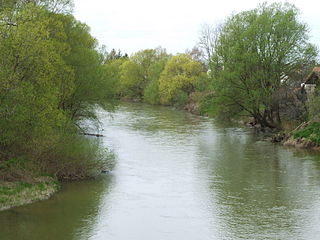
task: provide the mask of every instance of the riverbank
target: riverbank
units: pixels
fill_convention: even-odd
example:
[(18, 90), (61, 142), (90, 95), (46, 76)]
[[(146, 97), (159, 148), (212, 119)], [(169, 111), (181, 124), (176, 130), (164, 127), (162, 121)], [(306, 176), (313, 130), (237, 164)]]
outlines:
[(60, 185), (58, 181), (51, 177), (46, 176), (44, 177), (39, 177), (35, 179), (33, 183), (23, 182), (0, 182), (0, 211), (6, 210), (11, 208), (33, 203), (39, 201), (48, 199), (55, 193), (60, 189)]
[[(297, 148), (315, 150), (320, 152), (320, 132), (318, 132), (320, 129), (320, 123), (315, 122), (309, 123), (302, 123), (297, 127), (293, 131), (292, 127), (296, 123), (286, 122), (286, 131), (281, 131), (276, 129), (266, 128), (261, 128), (261, 124), (255, 124), (253, 117), (243, 117), (236, 119), (231, 119), (230, 121), (237, 124), (255, 129), (257, 132), (261, 132), (267, 134), (265, 140), (275, 143), (279, 143), (284, 146), (288, 146)], [(194, 98), (190, 98), (187, 104), (179, 107), (175, 107), (176, 109), (185, 111), (195, 115), (203, 116), (212, 117), (207, 114), (202, 114), (200, 110), (200, 106), (199, 102), (194, 100)], [(138, 104), (143, 102), (135, 100), (129, 100), (127, 99), (123, 102), (129, 102)], [(158, 104), (159, 107), (164, 105)], [(173, 105), (169, 107), (174, 107)]]
[(314, 142), (307, 139), (300, 138), (296, 139), (295, 140), (292, 136), (291, 138), (287, 139), (281, 143), (285, 146), (288, 146), (298, 148), (309, 149), (313, 150), (320, 151), (320, 145)]

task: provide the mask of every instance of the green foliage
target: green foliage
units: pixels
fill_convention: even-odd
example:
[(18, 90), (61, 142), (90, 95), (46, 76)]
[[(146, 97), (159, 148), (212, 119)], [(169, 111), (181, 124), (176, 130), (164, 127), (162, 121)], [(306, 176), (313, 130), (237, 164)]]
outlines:
[(60, 133), (59, 140), (55, 145), (47, 154), (48, 159), (41, 166), (41, 171), (53, 173), (57, 178), (66, 180), (83, 179), (87, 178), (89, 176), (94, 176), (102, 170), (107, 168), (114, 160), (113, 155), (108, 152), (107, 149), (103, 149), (100, 144), (97, 138), (95, 142), (92, 138), (85, 138), (75, 132), (74, 134), (70, 134), (70, 130), (65, 133)]
[(143, 70), (141, 66), (137, 63), (133, 62), (132, 60), (128, 60), (121, 65), (120, 70), (120, 77), (118, 85), (118, 89), (120, 97), (125, 97), (133, 99), (136, 98), (141, 99), (144, 87), (144, 79)]
[(60, 188), (55, 178), (47, 177), (45, 178), (39, 178), (34, 182), (24, 182), (20, 181), (12, 182), (6, 182), (4, 183), (0, 181), (0, 209), (6, 209), (11, 207), (18, 206), (35, 201), (43, 199), (47, 199), (49, 195), (50, 195), (58, 189)]
[(12, 187), (4, 186), (0, 187), (0, 195), (14, 195), (22, 191), (23, 189), (27, 188), (31, 188), (32, 186), (32, 184), (31, 183), (21, 182), (16, 182), (14, 186)]
[(0, 39), (1, 43), (0, 46), (2, 55), (0, 59), (1, 83), (1, 111), (0, 109), (1, 119), (0, 127), (1, 135), (0, 144), (5, 144), (6, 146), (15, 145), (14, 149), (26, 148), (26, 142), (33, 142), (41, 136), (50, 135), (56, 126), (64, 122), (65, 118), (61, 112), (57, 109), (58, 101), (59, 86), (65, 77), (70, 76), (70, 69), (64, 65), (61, 56), (66, 49), (64, 43), (59, 44), (54, 39), (50, 38), (51, 27), (62, 30), (60, 25), (53, 21), (49, 20), (49, 13), (31, 4), (30, 4), (15, 15), (15, 22), (19, 27), (13, 26), (6, 30), (8, 37)]
[(154, 49), (148, 49), (137, 52), (129, 59), (125, 57), (112, 59), (106, 62), (106, 68), (108, 72), (106, 75), (106, 79), (114, 84), (117, 94), (121, 98), (132, 99), (141, 101), (142, 100), (154, 104), (159, 102), (157, 82), (166, 63), (170, 56), (166, 53), (165, 49), (159, 48)]
[(207, 94), (209, 95), (203, 97), (200, 102), (200, 104), (199, 111), (201, 115), (213, 116), (217, 116), (217, 104), (215, 100), (217, 100), (211, 94)]
[(126, 58), (121, 58), (110, 61), (108, 61), (103, 65), (104, 71), (104, 80), (109, 86), (113, 86), (107, 94), (108, 98), (112, 98), (111, 99), (115, 98), (119, 95), (120, 95), (122, 90), (119, 83), (121, 75), (121, 65), (129, 59)]
[(181, 108), (187, 104), (189, 99), (188, 98), (188, 93), (185, 92), (181, 90), (179, 91), (175, 94), (175, 95), (172, 100), (174, 106), (178, 108)]
[(149, 71), (150, 79), (145, 89), (144, 90), (144, 95), (143, 97), (145, 102), (152, 104), (159, 104), (160, 102), (159, 82), (160, 76), (170, 58), (170, 56), (166, 55), (162, 55), (162, 56), (150, 66)]
[[(110, 82), (105, 80), (105, 70), (103, 67), (103, 57), (96, 51), (97, 41), (90, 35), (88, 26), (75, 20), (73, 16), (66, 16), (60, 15), (56, 18), (61, 18), (67, 38), (67, 42), (70, 50), (68, 56), (67, 54), (64, 58), (66, 65), (71, 69), (74, 74), (74, 81), (65, 80), (60, 89), (61, 98), (60, 96), (59, 108), (68, 112), (69, 116), (75, 121), (91, 118), (95, 119), (94, 111), (92, 110), (92, 106), (97, 105), (104, 107), (106, 102), (112, 94)], [(71, 93), (68, 92), (68, 84), (73, 83), (73, 89)]]
[[(113, 49), (109, 52), (105, 51), (105, 61), (106, 63), (111, 62), (115, 60), (123, 59), (127, 59), (128, 57), (129, 56), (125, 53), (126, 54), (122, 54), (120, 50), (117, 53), (115, 49)], [(102, 47), (105, 48), (105, 46)]]
[(145, 102), (155, 105), (160, 103), (159, 88), (159, 81), (160, 80), (156, 79), (149, 82), (149, 83), (144, 90), (144, 94), (143, 98)]
[(173, 57), (167, 54), (165, 50), (160, 47), (155, 49), (148, 49), (140, 51), (135, 54), (129, 59), (117, 59), (105, 62), (105, 68), (107, 72), (106, 76), (107, 80), (113, 84), (118, 96), (122, 98), (137, 100), (142, 100), (151, 104), (173, 104), (181, 106), (187, 103), (189, 94), (198, 87), (206, 88), (199, 84), (202, 80), (207, 82), (207, 76), (203, 73), (204, 69), (201, 63), (192, 59), (188, 54), (181, 54)]
[(227, 20), (222, 28), (215, 51), (212, 62), (212, 73), (218, 105), (226, 111), (235, 114), (245, 112), (256, 119), (262, 126), (275, 127), (280, 127), (281, 123), (279, 111), (279, 102), (275, 96), (277, 96), (285, 76), (289, 76), (306, 65), (310, 65), (314, 60), (316, 56), (316, 52), (315, 47), (308, 43), (307, 28), (305, 24), (299, 22), (298, 17), (298, 11), (294, 6), (287, 3), (283, 4), (275, 3), (270, 5), (264, 4), (253, 10), (240, 13), (231, 17)]
[[(96, 144), (92, 145), (89, 140), (79, 136), (76, 127), (82, 119), (95, 118), (94, 107), (98, 104), (103, 106), (109, 95), (110, 83), (105, 80), (105, 71), (101, 54), (96, 51), (97, 41), (90, 35), (88, 26), (75, 20), (73, 16), (61, 14), (64, 10), (58, 8), (70, 3), (68, 0), (58, 0), (56, 1), (15, 1), (0, 10), (0, 16), (2, 20), (0, 27), (0, 166), (0, 179), (9, 180), (19, 179), (43, 172), (57, 175), (64, 179), (67, 174), (71, 178), (90, 176), (93, 169), (101, 167), (98, 163), (102, 162), (98, 148)], [(62, 174), (56, 173), (56, 168), (63, 166)]]
[(170, 104), (177, 100), (181, 101), (185, 97), (179, 96), (181, 92), (185, 92), (188, 96), (195, 88), (199, 80), (199, 78), (203, 70), (202, 64), (200, 62), (192, 60), (190, 56), (186, 54), (179, 54), (171, 58), (167, 63), (160, 77), (159, 82), (159, 88), (161, 100), (162, 104)]
[(305, 128), (296, 132), (293, 134), (294, 138), (302, 138), (307, 139), (318, 144), (320, 144), (320, 123), (318, 122), (313, 122), (310, 124)]

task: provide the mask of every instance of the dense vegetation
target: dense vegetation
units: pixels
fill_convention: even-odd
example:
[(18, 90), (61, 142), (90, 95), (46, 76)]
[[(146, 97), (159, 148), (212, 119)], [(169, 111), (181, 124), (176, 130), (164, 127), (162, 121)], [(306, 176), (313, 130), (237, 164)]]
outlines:
[[(226, 19), (224, 23), (214, 28), (204, 24), (198, 45), (182, 54), (170, 55), (162, 47), (142, 50), (130, 56), (114, 50), (110, 52), (98, 51), (98, 42), (90, 35), (88, 26), (76, 20), (71, 13), (73, 4), (68, 0), (0, 0), (0, 180), (10, 181), (17, 180), (31, 180), (39, 175), (50, 174), (62, 179), (77, 179), (86, 178), (105, 165), (109, 155), (94, 140), (84, 137), (85, 130), (83, 122), (89, 119), (96, 120), (95, 109), (99, 106), (105, 108), (110, 100), (115, 99), (146, 102), (152, 104), (168, 105), (187, 109), (193, 112), (225, 118), (247, 117), (252, 119), (252, 123), (274, 129), (282, 129), (288, 120), (298, 123), (311, 119), (315, 120), (319, 114), (319, 93), (307, 99), (301, 91), (300, 84), (316, 63), (317, 48), (309, 43), (307, 26), (299, 21), (298, 11), (293, 5), (276, 3), (269, 5), (263, 4), (252, 10), (235, 14)], [(318, 125), (309, 125), (314, 137)]]
[(253, 117), (255, 121), (265, 127), (276, 128), (281, 128), (281, 102), (287, 90), (292, 91), (290, 87), (295, 85), (294, 73), (308, 66), (313, 66), (317, 54), (315, 47), (308, 43), (307, 29), (306, 25), (298, 21), (298, 10), (290, 4), (275, 4), (269, 5), (263, 4), (259, 8), (241, 13), (231, 17), (226, 21), (219, 34), (219, 38), (216, 46), (212, 61), (212, 71), (215, 77), (215, 86), (217, 97), (217, 102), (223, 106), (224, 113), (235, 114), (246, 113)]
[[(153, 104), (162, 104), (183, 107), (194, 112), (221, 117), (225, 119), (244, 117), (251, 118), (251, 123), (266, 128), (282, 130), (288, 121), (297, 124), (308, 119), (311, 110), (316, 113), (319, 108), (317, 104), (310, 104), (311, 100), (307, 101), (306, 96), (301, 90), (300, 86), (306, 76), (316, 64), (317, 50), (315, 46), (309, 43), (307, 26), (299, 21), (299, 11), (292, 5), (288, 3), (276, 3), (269, 5), (265, 3), (260, 5), (255, 9), (235, 14), (226, 19), (224, 23), (214, 28), (204, 24), (198, 45), (184, 54), (168, 55), (162, 48), (144, 50), (134, 54), (129, 58), (114, 59), (105, 64), (109, 71), (107, 75), (112, 77), (115, 88), (115, 96), (119, 98), (143, 101)], [(306, 110), (309, 103), (310, 112)]]
[(54, 175), (60, 179), (75, 179), (86, 178), (105, 164), (107, 156), (97, 143), (79, 134), (84, 129), (80, 128), (82, 119), (95, 119), (94, 107), (98, 104), (104, 107), (108, 94), (109, 84), (105, 79), (105, 73), (103, 64), (104, 58), (97, 50), (97, 41), (90, 35), (88, 26), (76, 20), (71, 14), (72, 4), (66, 0), (41, 0), (27, 1), (1, 0), (0, 19), (0, 180), (24, 180), (31, 181), (36, 176), (46, 174)]

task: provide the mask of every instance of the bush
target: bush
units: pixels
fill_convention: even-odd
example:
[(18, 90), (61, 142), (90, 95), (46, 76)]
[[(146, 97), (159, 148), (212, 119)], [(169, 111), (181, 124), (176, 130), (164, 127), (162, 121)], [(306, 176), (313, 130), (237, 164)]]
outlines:
[(160, 103), (159, 90), (159, 81), (157, 80), (152, 80), (147, 86), (144, 91), (144, 101), (150, 104), (151, 104), (155, 105)]
[(114, 164), (114, 155), (105, 148), (102, 147), (99, 139), (94, 139), (91, 137), (85, 137), (75, 133), (71, 134), (62, 134), (60, 140), (52, 150), (51, 153), (47, 157), (42, 172), (54, 174), (59, 180), (73, 180), (89, 178), (99, 174), (103, 170), (112, 168)]
[(173, 99), (172, 102), (173, 102), (173, 106), (179, 108), (181, 108), (185, 106), (188, 102), (188, 95), (187, 93), (183, 91), (179, 91)]

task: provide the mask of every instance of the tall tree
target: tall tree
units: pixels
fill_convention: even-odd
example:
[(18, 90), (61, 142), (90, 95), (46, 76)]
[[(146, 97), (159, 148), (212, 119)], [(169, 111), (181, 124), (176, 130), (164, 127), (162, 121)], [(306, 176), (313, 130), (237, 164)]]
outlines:
[[(40, 145), (45, 145), (57, 127), (63, 125), (67, 119), (57, 108), (59, 100), (59, 87), (64, 80), (72, 80), (73, 75), (71, 70), (64, 62), (62, 58), (69, 49), (63, 42), (66, 38), (61, 24), (50, 18), (50, 13), (37, 5), (32, 4), (28, 4), (24, 7), (10, 16), (14, 25), (9, 26), (1, 25), (0, 32), (6, 33), (0, 37), (0, 119), (0, 148), (5, 151), (0, 153), (0, 159), (2, 154), (9, 156), (26, 152), (34, 147), (34, 144), (38, 144), (38, 149), (41, 149)], [(59, 37), (61, 41), (57, 42), (53, 37), (53, 29), (59, 32)]]
[(308, 35), (307, 26), (298, 20), (298, 10), (292, 5), (287, 3), (283, 4), (279, 3), (268, 5), (264, 3), (254, 10), (242, 12), (230, 17), (225, 23), (221, 31), (216, 49), (212, 59), (214, 81), (217, 105), (221, 106), (221, 111), (225, 114), (229, 112), (233, 114), (245, 112), (254, 118), (257, 122), (266, 127), (277, 128), (281, 128), (281, 120), (279, 112), (279, 101), (275, 97), (287, 77), (292, 75), (293, 73), (314, 60), (316, 55), (316, 48), (308, 42)]
[(222, 26), (218, 24), (215, 26), (206, 23), (201, 26), (199, 40), (197, 45), (202, 52), (203, 54), (203, 60), (210, 69), (210, 62), (212, 61), (212, 57), (214, 54), (218, 41)]

